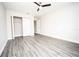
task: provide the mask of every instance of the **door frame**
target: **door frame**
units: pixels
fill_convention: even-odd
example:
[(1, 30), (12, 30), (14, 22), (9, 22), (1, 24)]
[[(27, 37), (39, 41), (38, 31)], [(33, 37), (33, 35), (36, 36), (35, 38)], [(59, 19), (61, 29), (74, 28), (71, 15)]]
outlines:
[(12, 39), (15, 39), (14, 30), (14, 17), (18, 17), (21, 18), (21, 26), (22, 30), (21, 28), (22, 32), (22, 38), (23, 36), (23, 18), (18, 16), (11, 16), (11, 29)]

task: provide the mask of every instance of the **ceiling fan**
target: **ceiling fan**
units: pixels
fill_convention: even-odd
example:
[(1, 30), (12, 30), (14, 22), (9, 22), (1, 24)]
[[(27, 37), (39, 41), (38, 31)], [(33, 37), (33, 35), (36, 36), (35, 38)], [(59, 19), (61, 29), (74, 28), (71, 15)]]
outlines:
[(37, 8), (37, 13), (40, 9), (40, 7), (46, 7), (51, 6), (51, 4), (48, 4), (42, 5), (42, 2), (37, 3), (39, 2), (33, 2), (38, 6), (39, 6), (38, 10)]

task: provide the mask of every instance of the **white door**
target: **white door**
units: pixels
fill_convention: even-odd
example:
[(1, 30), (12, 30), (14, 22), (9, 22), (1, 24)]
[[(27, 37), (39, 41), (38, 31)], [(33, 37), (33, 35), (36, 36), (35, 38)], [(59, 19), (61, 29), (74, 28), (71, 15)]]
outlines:
[(22, 33), (22, 18), (16, 17), (13, 18), (14, 24), (14, 37), (23, 36)]

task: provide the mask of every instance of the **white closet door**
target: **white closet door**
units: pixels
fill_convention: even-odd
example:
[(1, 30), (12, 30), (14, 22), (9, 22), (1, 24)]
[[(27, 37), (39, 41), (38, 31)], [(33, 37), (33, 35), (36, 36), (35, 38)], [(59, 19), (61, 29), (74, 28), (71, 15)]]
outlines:
[(20, 18), (14, 18), (14, 36), (17, 37), (18, 36), (22, 36), (22, 19)]

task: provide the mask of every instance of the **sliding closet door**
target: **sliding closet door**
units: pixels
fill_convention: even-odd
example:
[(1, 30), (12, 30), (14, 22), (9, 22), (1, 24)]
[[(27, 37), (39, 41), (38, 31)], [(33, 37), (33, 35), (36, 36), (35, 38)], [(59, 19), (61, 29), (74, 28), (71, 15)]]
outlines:
[(15, 17), (13, 18), (14, 22), (14, 37), (23, 36), (22, 33), (22, 18), (18, 17)]

